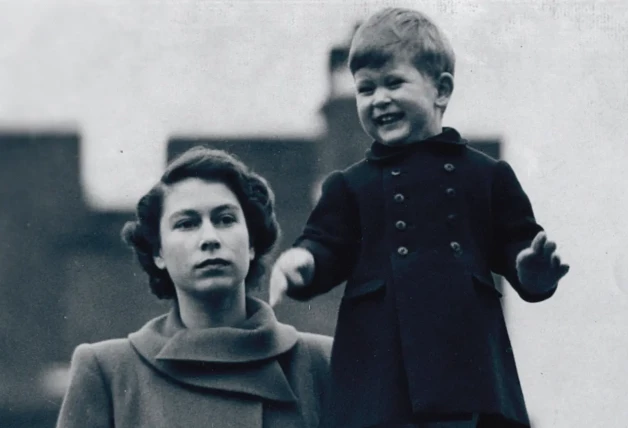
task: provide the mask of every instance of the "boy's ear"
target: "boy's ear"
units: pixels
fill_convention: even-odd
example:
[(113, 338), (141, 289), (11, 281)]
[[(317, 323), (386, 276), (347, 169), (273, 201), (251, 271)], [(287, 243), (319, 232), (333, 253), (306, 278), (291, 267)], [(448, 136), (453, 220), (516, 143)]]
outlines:
[(447, 106), (453, 92), (454, 86), (454, 79), (452, 74), (447, 72), (441, 73), (436, 82), (436, 87), (438, 91), (438, 96), (436, 100), (436, 105), (441, 108), (445, 109)]

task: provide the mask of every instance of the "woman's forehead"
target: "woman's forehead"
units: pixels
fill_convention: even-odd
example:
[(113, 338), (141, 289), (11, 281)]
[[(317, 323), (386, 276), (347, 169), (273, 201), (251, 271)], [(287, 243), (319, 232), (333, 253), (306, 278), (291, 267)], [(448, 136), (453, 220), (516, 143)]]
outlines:
[(207, 180), (196, 178), (188, 178), (173, 184), (167, 187), (164, 193), (163, 213), (166, 217), (176, 212), (185, 211), (209, 211), (221, 207), (231, 207), (239, 209), (240, 205), (236, 196), (226, 184), (218, 180)]

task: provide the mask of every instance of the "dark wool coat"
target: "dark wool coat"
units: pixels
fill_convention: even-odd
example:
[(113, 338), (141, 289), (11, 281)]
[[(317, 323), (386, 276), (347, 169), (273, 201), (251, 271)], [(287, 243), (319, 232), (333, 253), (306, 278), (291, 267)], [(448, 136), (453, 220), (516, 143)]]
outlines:
[(72, 356), (71, 379), (58, 419), (57, 428), (124, 428), (209, 428), (297, 428), (318, 426), (321, 403), (328, 381), (331, 338), (307, 333), (299, 333), (292, 327), (277, 322), (271, 308), (260, 300), (248, 299), (247, 304), (251, 317), (239, 328), (184, 329), (176, 310), (153, 320), (127, 338), (80, 345)]
[(412, 414), (464, 412), (501, 415), (515, 426), (528, 426), (529, 422), (501, 306), (500, 293), (493, 283), (491, 272), (503, 274), (523, 299), (532, 302), (548, 299), (556, 290), (535, 291), (522, 287), (516, 274), (515, 258), (542, 228), (536, 223), (529, 200), (508, 163), (491, 158), (468, 146), (455, 130), (446, 127), (443, 133), (424, 141), (398, 149), (374, 143), (366, 158), (343, 171), (332, 173), (324, 183), (322, 195), (296, 245), (310, 250), (315, 257), (315, 276), (311, 286), (287, 291), (292, 298), (305, 299), (324, 292), (346, 280), (346, 290), (340, 307), (332, 357), (332, 403), (328, 427), (362, 427), (398, 419), (409, 419)]

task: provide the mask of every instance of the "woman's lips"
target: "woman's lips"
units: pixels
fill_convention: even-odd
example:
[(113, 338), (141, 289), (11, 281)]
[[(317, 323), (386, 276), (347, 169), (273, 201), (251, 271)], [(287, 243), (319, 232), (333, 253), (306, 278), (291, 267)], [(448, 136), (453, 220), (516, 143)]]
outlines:
[(211, 259), (207, 259), (195, 265), (195, 269), (217, 268), (228, 266), (230, 264), (227, 260), (220, 258), (213, 258)]

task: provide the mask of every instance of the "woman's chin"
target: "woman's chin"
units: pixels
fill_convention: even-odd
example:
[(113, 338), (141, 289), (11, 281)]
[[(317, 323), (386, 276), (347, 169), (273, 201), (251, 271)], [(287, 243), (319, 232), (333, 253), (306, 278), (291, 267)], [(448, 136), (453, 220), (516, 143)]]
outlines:
[(193, 285), (193, 294), (205, 298), (208, 296), (212, 296), (227, 295), (236, 293), (238, 289), (238, 285), (230, 278), (212, 278), (199, 281)]

